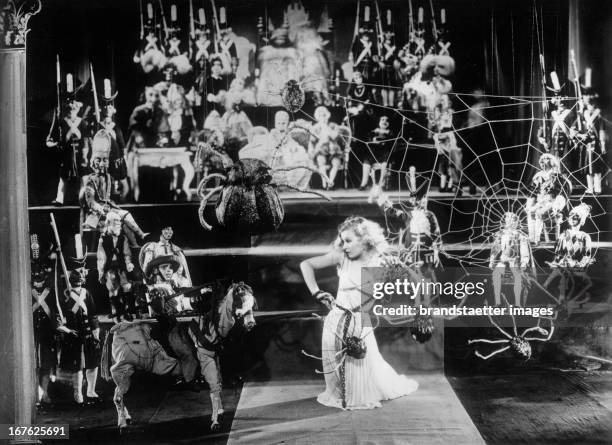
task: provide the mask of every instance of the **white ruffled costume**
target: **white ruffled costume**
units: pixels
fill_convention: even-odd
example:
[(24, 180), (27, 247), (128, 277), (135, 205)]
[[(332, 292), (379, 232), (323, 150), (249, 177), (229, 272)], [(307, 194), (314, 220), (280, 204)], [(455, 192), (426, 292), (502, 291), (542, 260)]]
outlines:
[[(353, 313), (346, 336), (356, 336), (362, 338), (365, 343), (367, 350), (364, 358), (358, 359), (346, 356), (344, 365), (346, 410), (370, 409), (382, 406), (380, 401), (393, 399), (410, 394), (418, 388), (418, 383), (404, 375), (399, 375), (384, 359), (379, 351), (372, 327), (361, 327), (361, 313), (357, 308)], [(375, 258), (366, 263), (350, 260), (343, 256), (338, 269), (339, 281), (338, 294), (334, 306), (325, 319), (322, 338), (322, 356), (325, 375), (326, 390), (317, 397), (318, 402), (329, 407), (343, 408), (341, 368), (337, 367), (345, 353), (336, 355), (342, 348), (342, 338), (347, 312), (340, 308), (353, 309), (361, 305), (361, 267), (375, 267), (379, 265), (379, 259)]]

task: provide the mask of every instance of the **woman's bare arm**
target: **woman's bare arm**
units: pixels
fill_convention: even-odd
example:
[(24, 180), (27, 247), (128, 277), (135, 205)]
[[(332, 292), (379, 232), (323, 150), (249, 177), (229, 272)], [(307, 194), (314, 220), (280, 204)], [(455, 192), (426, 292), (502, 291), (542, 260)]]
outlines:
[(324, 255), (318, 256), (305, 260), (300, 263), (300, 267), (305, 283), (312, 294), (316, 293), (320, 289), (316, 281), (315, 270), (336, 266), (338, 262), (337, 254), (334, 252), (330, 252)]

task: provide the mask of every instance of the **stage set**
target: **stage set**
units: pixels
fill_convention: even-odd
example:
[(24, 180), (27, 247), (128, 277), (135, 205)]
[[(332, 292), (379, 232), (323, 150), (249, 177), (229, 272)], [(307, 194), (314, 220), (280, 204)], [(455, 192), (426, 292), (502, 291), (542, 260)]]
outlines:
[[(353, 444), (411, 444), (612, 443), (612, 278), (612, 175), (609, 156), (612, 63), (609, 59), (612, 6), (591, 0), (520, 1), (424, 0), (249, 1), (191, 0), (6, 0), (2, 2), (0, 120), (2, 224), (0, 258), (4, 294), (0, 424), (38, 425), (69, 424), (71, 443)], [(415, 300), (426, 308), (550, 309), (550, 315), (379, 317), (369, 312), (373, 301), (363, 268), (379, 268), (386, 282), (405, 277), (422, 282), (485, 283), (485, 294), (466, 297), (418, 294)], [(43, 443), (66, 443), (47, 436)]]

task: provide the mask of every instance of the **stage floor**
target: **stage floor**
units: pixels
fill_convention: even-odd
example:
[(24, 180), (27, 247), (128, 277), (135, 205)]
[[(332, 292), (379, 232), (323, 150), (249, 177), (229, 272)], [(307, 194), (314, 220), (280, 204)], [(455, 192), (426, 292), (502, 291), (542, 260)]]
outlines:
[(383, 402), (383, 407), (372, 410), (345, 411), (323, 406), (317, 403), (315, 396), (326, 388), (322, 379), (301, 381), (265, 382), (248, 383), (244, 386), (232, 425), (228, 445), (249, 444), (279, 444), (283, 443), (304, 445), (311, 444), (349, 445), (354, 444), (462, 444), (469, 445), (486, 444), (442, 373), (410, 375), (419, 383), (419, 389), (410, 395), (394, 400)]

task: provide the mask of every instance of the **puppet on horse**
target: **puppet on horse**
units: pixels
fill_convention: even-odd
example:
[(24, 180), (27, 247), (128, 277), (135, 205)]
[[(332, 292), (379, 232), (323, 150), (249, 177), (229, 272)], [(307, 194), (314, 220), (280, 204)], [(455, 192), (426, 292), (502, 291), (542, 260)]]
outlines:
[[(252, 288), (244, 283), (233, 283), (228, 289), (224, 297), (219, 300), (208, 313), (193, 319), (189, 324), (180, 325), (180, 334), (190, 341), (200, 365), (200, 371), (210, 387), (210, 395), (212, 403), (211, 430), (216, 431), (220, 429), (218, 416), (223, 413), (221, 398), (221, 379), (218, 355), (224, 340), (233, 328), (238, 326), (250, 331), (255, 325), (254, 313), (255, 301)], [(158, 341), (151, 337), (153, 323), (145, 321), (119, 323), (111, 329), (105, 340), (101, 365), (103, 378), (108, 381), (112, 378), (116, 385), (114, 400), (118, 415), (118, 425), (121, 431), (131, 419), (124, 402), (124, 396), (129, 389), (131, 376), (137, 369), (159, 375), (171, 375), (178, 376), (182, 374), (181, 361), (169, 355)]]

